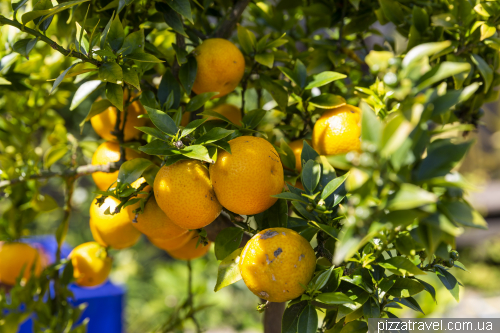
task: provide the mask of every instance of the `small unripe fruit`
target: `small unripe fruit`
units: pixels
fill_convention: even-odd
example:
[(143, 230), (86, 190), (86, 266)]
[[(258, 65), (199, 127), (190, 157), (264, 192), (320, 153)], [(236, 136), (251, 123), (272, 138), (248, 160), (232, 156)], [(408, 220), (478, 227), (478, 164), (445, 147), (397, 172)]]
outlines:
[(444, 262), (445, 266), (450, 268), (453, 267), (454, 267), (454, 260), (450, 258), (451, 259), (449, 259)]
[(459, 254), (456, 250), (452, 250), (451, 252), (450, 250), (450, 257), (455, 261), (459, 260)]

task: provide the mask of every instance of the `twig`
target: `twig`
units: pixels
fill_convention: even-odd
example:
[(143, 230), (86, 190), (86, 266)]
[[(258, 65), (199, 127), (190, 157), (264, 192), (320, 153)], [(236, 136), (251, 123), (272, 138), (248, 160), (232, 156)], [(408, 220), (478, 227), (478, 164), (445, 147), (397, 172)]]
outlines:
[(5, 17), (0, 15), (0, 25), (3, 24), (9, 25), (17, 28), (22, 31), (26, 32), (32, 35), (37, 37), (41, 40), (48, 44), (55, 50), (67, 57), (69, 56), (80, 59), (82, 61), (91, 63), (99, 67), (103, 63), (93, 58), (90, 58), (83, 54), (79, 52), (73, 51), (68, 50), (58, 44), (54, 41), (43, 34), (35, 30), (22, 25), (18, 22), (8, 19)]
[(66, 178), (66, 196), (64, 208), (64, 214), (63, 219), (61, 223), (58, 227), (57, 234), (57, 240), (58, 244), (56, 254), (56, 262), (59, 262), (61, 258), (61, 247), (65, 240), (69, 225), (69, 221), (72, 208), (71, 202), (74, 188), (74, 183), (76, 179), (74, 176)]
[(250, 2), (250, 0), (238, 0), (235, 4), (231, 10), (230, 9), (229, 18), (228, 16), (214, 33), (214, 37), (225, 38), (229, 38), (233, 32), (236, 25), (244, 11)]

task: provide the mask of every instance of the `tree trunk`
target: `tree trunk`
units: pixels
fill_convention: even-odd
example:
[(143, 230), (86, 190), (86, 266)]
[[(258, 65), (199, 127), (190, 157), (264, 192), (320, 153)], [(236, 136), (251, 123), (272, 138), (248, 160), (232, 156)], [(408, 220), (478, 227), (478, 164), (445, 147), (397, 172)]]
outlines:
[(286, 304), (286, 302), (281, 303), (269, 303), (265, 310), (263, 322), (264, 329), (264, 333), (281, 333), (281, 323)]

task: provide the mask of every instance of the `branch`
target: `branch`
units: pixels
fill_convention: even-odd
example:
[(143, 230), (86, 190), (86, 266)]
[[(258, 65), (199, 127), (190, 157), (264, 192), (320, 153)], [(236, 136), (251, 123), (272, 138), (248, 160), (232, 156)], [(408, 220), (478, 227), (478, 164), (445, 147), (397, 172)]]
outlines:
[(20, 30), (28, 33), (39, 38), (41, 40), (48, 44), (55, 50), (67, 57), (72, 57), (77, 58), (85, 62), (92, 63), (98, 67), (103, 63), (95, 59), (89, 57), (79, 52), (73, 51), (68, 50), (58, 44), (54, 41), (38, 31), (35, 30), (22, 25), (21, 23), (8, 19), (0, 14), (0, 25), (9, 25), (17, 28)]
[(229, 38), (234, 30), (236, 25), (244, 11), (250, 2), (250, 0), (240, 0), (236, 2), (236, 3), (230, 11), (229, 17), (224, 21), (214, 33), (214, 37), (225, 38)]
[(73, 177), (77, 178), (79, 177), (97, 172), (102, 172), (109, 173), (117, 171), (120, 167), (120, 163), (116, 162), (112, 162), (104, 165), (92, 165), (92, 164), (80, 166), (76, 168), (64, 170), (65, 171), (56, 172), (44, 170), (37, 174), (32, 175), (25, 177), (20, 177), (8, 180), (4, 180), (0, 181), (0, 188), (10, 186), (18, 183), (36, 179), (46, 179), (55, 177), (59, 177), (66, 178)]

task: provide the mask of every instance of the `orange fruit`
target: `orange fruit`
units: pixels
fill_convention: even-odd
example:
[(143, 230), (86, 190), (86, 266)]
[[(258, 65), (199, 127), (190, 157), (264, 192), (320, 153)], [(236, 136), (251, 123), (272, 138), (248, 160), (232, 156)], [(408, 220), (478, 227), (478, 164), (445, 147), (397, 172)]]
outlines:
[(105, 247), (109, 246), (118, 249), (126, 248), (134, 245), (139, 239), (141, 234), (132, 224), (131, 220), (127, 211), (123, 209), (118, 213), (111, 215), (105, 213), (108, 208), (112, 214), (121, 201), (108, 195), (100, 207), (96, 203), (98, 198), (94, 199), (90, 207), (90, 228), (95, 241)]
[(287, 228), (271, 228), (262, 231), (252, 237), (244, 247), (240, 257), (239, 266), (242, 278), (249, 290), (259, 297), (272, 302), (285, 302), (298, 297), (306, 291), (302, 286), (307, 286), (314, 273), (316, 264), (316, 257), (313, 249), (308, 241), (296, 232)]
[(154, 183), (154, 194), (158, 205), (173, 222), (182, 228), (189, 229), (199, 229), (209, 224), (215, 220), (221, 212), (222, 208), (214, 192), (207, 169), (202, 162), (195, 160), (182, 160), (171, 165), (162, 167), (157, 174)]
[[(107, 141), (98, 146), (92, 157), (92, 165), (105, 165), (111, 162), (116, 162), (120, 160), (120, 147), (118, 143), (111, 142)], [(108, 189), (117, 180), (119, 171), (116, 171), (111, 173), (99, 172), (92, 173), (92, 177), (98, 189), (104, 191)], [(141, 154), (129, 148), (125, 149), (126, 160), (130, 160), (136, 158), (141, 157)]]
[[(237, 125), (242, 125), (242, 117), (241, 112), (239, 108), (231, 104), (221, 104), (213, 109), (212, 111), (213, 111), (220, 114), (224, 116), (232, 122)], [(208, 116), (207, 119), (210, 120), (218, 120), (218, 118), (212, 116)]]
[[(295, 158), (295, 169), (300, 173), (302, 169), (301, 156), (303, 148), (303, 139), (299, 139), (291, 142), (288, 144), (289, 146), (292, 150), (294, 154)], [(310, 140), (306, 140), (308, 144), (312, 145)]]
[(167, 239), (171, 239), (186, 234), (189, 230), (177, 226), (160, 208), (157, 204), (155, 198), (151, 197), (145, 205), (143, 214), (137, 214), (137, 223), (133, 223), (133, 226), (138, 230), (147, 236), (166, 240)]
[(243, 55), (239, 49), (231, 42), (227, 40), (219, 38), (213, 38), (204, 40), (193, 52), (197, 61), (197, 74), (192, 89), (197, 94), (208, 92), (220, 92), (214, 98), (222, 97), (233, 91), (237, 86), (243, 77), (245, 68), (245, 60)]
[(350, 105), (346, 105), (334, 109), (328, 110), (316, 121), (313, 129), (312, 140), (313, 147), (320, 155), (334, 155), (346, 153), (352, 151), (358, 151), (360, 148), (360, 133), (361, 135), (360, 120), (361, 110), (354, 106)]
[(35, 248), (27, 244), (18, 242), (8, 243), (3, 242), (0, 246), (0, 281), (5, 284), (10, 285), (16, 285), (16, 280), (20, 275), (24, 267), (23, 275), (23, 279), (28, 280), (31, 276), (31, 272), (33, 265), (35, 276), (39, 276), (44, 268), (42, 254)]
[(68, 257), (71, 261), (74, 269), (73, 275), (76, 280), (75, 283), (81, 286), (88, 287), (92, 287), (97, 286), (105, 282), (111, 270), (112, 264), (112, 259), (108, 257), (106, 249), (96, 242), (88, 242), (80, 245), (73, 249)]
[(190, 116), (191, 112), (186, 112), (182, 115), (181, 122), (181, 126), (185, 127), (186, 126), (189, 124), (190, 120)]
[(198, 235), (196, 231), (191, 231), (173, 238), (169, 239), (165, 239), (152, 237), (148, 237), (151, 243), (157, 247), (166, 251), (175, 250), (184, 246), (187, 242), (193, 238), (197, 238)]
[[(119, 112), (120, 116), (120, 128), (122, 128), (125, 113), (119, 111), (115, 106), (110, 106), (104, 111), (96, 115), (90, 119), (91, 124), (95, 132), (102, 138), (108, 141), (117, 141), (116, 136), (111, 133), (114, 130), (118, 115)], [(142, 105), (139, 101), (135, 101), (127, 107), (127, 117), (124, 129), (124, 140), (127, 141), (140, 138), (142, 132), (134, 127), (141, 127), (145, 126), (147, 122), (147, 118), (138, 118), (138, 116), (144, 114), (145, 111)]]
[(187, 243), (178, 249), (172, 250), (167, 251), (172, 257), (177, 259), (184, 260), (189, 260), (198, 258), (204, 256), (209, 250), (211, 245), (210, 241), (205, 247), (202, 243), (198, 244), (199, 237), (192, 237)]
[(278, 199), (270, 196), (281, 193), (284, 185), (283, 167), (278, 154), (272, 145), (264, 139), (250, 136), (242, 136), (230, 141), (231, 154), (225, 151), (220, 151), (216, 163), (210, 166), (210, 177), (218, 200), (227, 209), (235, 213), (245, 215), (252, 215), (260, 213), (272, 206)]

